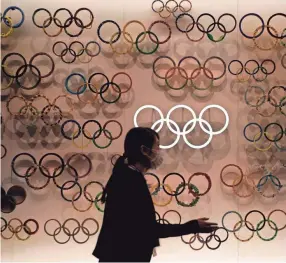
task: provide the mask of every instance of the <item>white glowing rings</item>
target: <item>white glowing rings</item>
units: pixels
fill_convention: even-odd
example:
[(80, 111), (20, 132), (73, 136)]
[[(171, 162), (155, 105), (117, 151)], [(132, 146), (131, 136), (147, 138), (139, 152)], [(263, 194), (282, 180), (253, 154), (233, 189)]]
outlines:
[[(186, 105), (177, 105), (171, 108), (168, 112), (165, 119), (161, 110), (157, 107), (153, 105), (146, 105), (142, 106), (135, 112), (134, 117), (134, 126), (139, 127), (137, 122), (137, 118), (140, 112), (145, 109), (153, 109), (159, 113), (160, 119), (153, 124), (151, 128), (157, 132), (161, 130), (165, 122), (171, 132), (178, 136), (177, 137), (174, 142), (168, 145), (160, 145), (160, 149), (168, 149), (174, 147), (179, 141), (181, 135), (186, 143), (189, 147), (196, 149), (200, 149), (206, 147), (211, 141), (213, 136), (220, 134), (226, 130), (228, 126), (229, 122), (229, 117), (227, 112), (221, 105), (212, 104), (203, 108), (198, 117), (196, 115), (195, 111), (190, 107)], [(220, 109), (224, 113), (225, 117), (225, 125), (221, 129), (217, 131), (213, 131), (211, 125), (207, 121), (202, 118), (205, 111), (212, 108)], [(191, 144), (188, 140), (186, 136), (188, 134), (194, 130), (197, 122), (199, 123), (200, 127), (203, 131), (209, 135), (208, 139), (205, 143), (201, 145), (197, 145)], [(184, 127), (182, 132), (180, 128), (177, 123), (170, 118), (171, 113), (175, 110), (180, 108), (190, 111), (192, 115), (192, 119), (187, 122)], [(158, 129), (156, 127), (159, 125)], [(192, 126), (189, 128), (190, 124)]]

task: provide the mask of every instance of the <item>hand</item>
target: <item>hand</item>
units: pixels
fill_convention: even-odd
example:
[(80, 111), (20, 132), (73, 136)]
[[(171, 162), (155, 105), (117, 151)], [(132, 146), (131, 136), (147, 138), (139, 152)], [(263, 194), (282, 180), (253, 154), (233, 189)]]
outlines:
[(197, 219), (200, 229), (199, 232), (202, 233), (210, 233), (218, 229), (218, 224), (216, 223), (210, 222), (206, 222), (210, 219), (205, 217), (203, 218), (201, 218)]

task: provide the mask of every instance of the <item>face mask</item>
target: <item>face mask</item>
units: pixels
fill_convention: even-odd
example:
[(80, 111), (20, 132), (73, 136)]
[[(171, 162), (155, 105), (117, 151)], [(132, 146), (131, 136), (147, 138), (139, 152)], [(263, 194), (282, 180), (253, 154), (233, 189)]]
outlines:
[(152, 150), (151, 149), (152, 155), (152, 156), (148, 158), (150, 158), (151, 166), (150, 168), (152, 169), (156, 169), (163, 163), (163, 159), (161, 151), (156, 151), (156, 152)]

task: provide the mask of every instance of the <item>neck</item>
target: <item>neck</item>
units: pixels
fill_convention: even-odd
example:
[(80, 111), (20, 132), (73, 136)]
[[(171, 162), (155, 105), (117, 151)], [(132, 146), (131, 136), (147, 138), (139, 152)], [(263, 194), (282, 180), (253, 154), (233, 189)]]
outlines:
[(146, 173), (148, 169), (141, 164), (140, 163), (136, 163), (135, 165), (134, 163), (134, 167), (136, 167), (141, 173), (145, 174)]

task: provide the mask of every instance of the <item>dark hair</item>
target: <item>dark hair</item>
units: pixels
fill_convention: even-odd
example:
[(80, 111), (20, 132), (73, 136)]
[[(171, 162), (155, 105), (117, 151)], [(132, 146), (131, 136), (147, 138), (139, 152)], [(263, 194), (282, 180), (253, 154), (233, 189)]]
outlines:
[[(123, 156), (119, 157), (116, 162), (113, 169), (112, 175), (122, 171), (125, 164), (125, 160), (127, 160), (127, 163), (131, 165), (133, 164), (139, 163), (145, 167), (149, 169), (151, 167), (151, 163), (149, 159), (142, 153), (141, 148), (142, 145), (151, 150), (153, 147), (156, 137), (159, 139), (158, 133), (150, 128), (142, 127), (136, 127), (129, 130), (125, 138), (124, 145), (124, 152)], [(106, 199), (107, 189), (111, 182), (111, 178), (105, 188), (102, 194), (101, 202), (104, 203)]]

